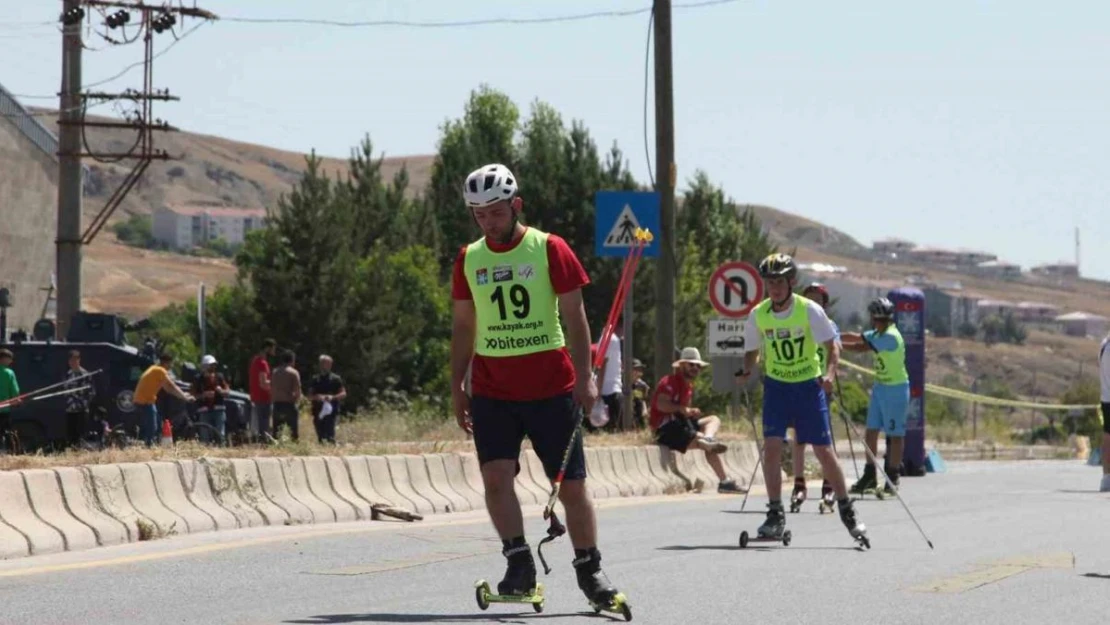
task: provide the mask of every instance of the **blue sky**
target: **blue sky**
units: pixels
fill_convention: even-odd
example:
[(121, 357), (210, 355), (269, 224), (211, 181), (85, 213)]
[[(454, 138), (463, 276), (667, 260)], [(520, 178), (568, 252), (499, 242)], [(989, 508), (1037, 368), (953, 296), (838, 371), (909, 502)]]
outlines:
[[(909, 2), (743, 1), (709, 7), (674, 10), (676, 145), (680, 182), (702, 168), (736, 201), (768, 204), (838, 227), (862, 241), (896, 235), (926, 245), (979, 248), (1025, 266), (1074, 258), (1074, 227), (1082, 229), (1082, 272), (1110, 280), (1110, 182), (1110, 2), (1049, 3), (1022, 0)], [(643, 130), (644, 58), (648, 17), (643, 15), (562, 23), (441, 28), (345, 28), (222, 21), (200, 27), (155, 62), (154, 81), (182, 98), (182, 102), (158, 106), (155, 114), (187, 130), (298, 151), (345, 157), (365, 132), (387, 156), (432, 153), (443, 121), (460, 115), (469, 91), (483, 82), (509, 94), (525, 112), (535, 98), (549, 102), (569, 120), (582, 119), (602, 149), (617, 141), (639, 180), (648, 180)], [(649, 0), (486, 2), (346, 0), (320, 2), (207, 0), (199, 5), (225, 17), (301, 17), (342, 20), (469, 20), (483, 18), (557, 16), (606, 9), (634, 9), (650, 5)], [(17, 94), (54, 95), (60, 84), (60, 38), (55, 27), (25, 24), (55, 20), (61, 3), (0, 0), (0, 82)], [(92, 38), (84, 63), (85, 83), (107, 78), (142, 57), (139, 45), (117, 47)], [(142, 74), (136, 69), (103, 88), (140, 87)], [(654, 154), (653, 112), (649, 104), (649, 139)], [(164, 33), (154, 47), (161, 49), (174, 40)]]

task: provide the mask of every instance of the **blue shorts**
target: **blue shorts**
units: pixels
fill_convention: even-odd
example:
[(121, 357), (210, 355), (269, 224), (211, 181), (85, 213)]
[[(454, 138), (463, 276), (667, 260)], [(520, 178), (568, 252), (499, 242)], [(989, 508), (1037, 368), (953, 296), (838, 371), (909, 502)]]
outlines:
[(764, 378), (763, 419), (764, 437), (784, 438), (788, 427), (794, 427), (797, 443), (816, 445), (828, 445), (832, 443), (830, 430), (829, 415), (826, 396), (819, 379), (802, 382), (782, 382), (768, 377)]
[(874, 384), (872, 388), (866, 427), (872, 430), (883, 430), (888, 436), (905, 437), (908, 407), (910, 397), (909, 382), (894, 385)]

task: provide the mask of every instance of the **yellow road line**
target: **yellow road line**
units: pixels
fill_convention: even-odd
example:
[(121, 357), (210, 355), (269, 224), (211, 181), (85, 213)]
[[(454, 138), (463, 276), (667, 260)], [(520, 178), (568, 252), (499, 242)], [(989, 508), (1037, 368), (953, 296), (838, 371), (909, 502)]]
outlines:
[(911, 591), (947, 594), (961, 593), (1009, 578), (1033, 569), (1074, 569), (1074, 555), (1068, 551), (1036, 555), (1019, 556), (978, 564), (977, 570), (936, 580), (910, 588)]

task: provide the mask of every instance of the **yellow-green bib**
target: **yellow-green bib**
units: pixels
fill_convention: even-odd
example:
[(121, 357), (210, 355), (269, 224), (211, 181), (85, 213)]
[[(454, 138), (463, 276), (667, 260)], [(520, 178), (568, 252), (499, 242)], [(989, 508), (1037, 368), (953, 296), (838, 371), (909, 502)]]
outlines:
[(772, 312), (772, 301), (768, 298), (759, 304), (752, 315), (763, 339), (764, 374), (774, 379), (785, 382), (803, 382), (822, 376), (821, 362), (817, 352), (817, 344), (813, 337), (804, 298), (794, 293), (790, 316), (785, 319), (777, 319)]
[(559, 319), (558, 300), (550, 279), (547, 250), (547, 233), (528, 227), (520, 243), (507, 252), (493, 252), (486, 244), (484, 237), (468, 246), (464, 258), (464, 270), (475, 304), (477, 323), (475, 352), (479, 355), (493, 357), (517, 356), (563, 348), (565, 342)]
[[(876, 382), (887, 385), (896, 385), (908, 382), (909, 377), (905, 362), (905, 345), (903, 337), (895, 324), (891, 323), (883, 334), (892, 335), (897, 340), (897, 349), (892, 352), (874, 352), (875, 372)], [(876, 332), (873, 336), (880, 336)]]

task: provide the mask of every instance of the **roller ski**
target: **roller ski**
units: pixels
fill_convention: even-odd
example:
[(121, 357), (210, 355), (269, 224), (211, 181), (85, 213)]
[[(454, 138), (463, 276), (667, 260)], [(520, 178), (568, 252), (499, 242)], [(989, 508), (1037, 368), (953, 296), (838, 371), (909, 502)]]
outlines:
[(791, 496), (790, 507), (790, 513), (798, 513), (807, 497), (807, 488), (804, 478), (795, 478), (794, 488)]
[(864, 524), (858, 521), (852, 501), (849, 499), (841, 502), (839, 508), (840, 518), (852, 537), (861, 546), (867, 549), (871, 549), (871, 545), (866, 533), (866, 528)]
[(535, 564), (529, 547), (526, 543), (521, 542), (506, 548), (502, 551), (509, 562), (503, 580), (497, 584), (497, 592), (493, 593), (488, 582), (484, 580), (478, 580), (475, 584), (475, 597), (479, 608), (484, 611), (493, 603), (507, 603), (530, 604), (536, 613), (542, 612), (545, 600), (542, 583), (537, 583)]
[(821, 497), (821, 501), (819, 505), (819, 513), (821, 514), (832, 513), (835, 508), (835, 496), (831, 484), (826, 480), (822, 483)]
[(887, 495), (884, 490), (879, 488), (876, 477), (876, 470), (874, 465), (867, 463), (865, 467), (863, 474), (858, 481), (849, 488), (849, 493), (855, 495), (859, 495), (861, 500), (864, 495), (873, 495), (879, 500), (885, 499)]
[(575, 569), (579, 587), (584, 593), (591, 607), (596, 614), (603, 611), (622, 615), (625, 621), (632, 621), (631, 609), (626, 596), (615, 588), (600, 567), (601, 557), (597, 549), (593, 548), (589, 550), (576, 550), (576, 558), (572, 563)]
[(780, 542), (785, 546), (789, 546), (792, 538), (791, 532), (785, 529), (785, 516), (781, 502), (773, 501), (768, 504), (768, 513), (764, 524), (758, 528), (756, 537), (750, 537), (747, 531), (742, 531), (739, 540), (739, 548), (746, 548), (750, 543), (769, 542)]

